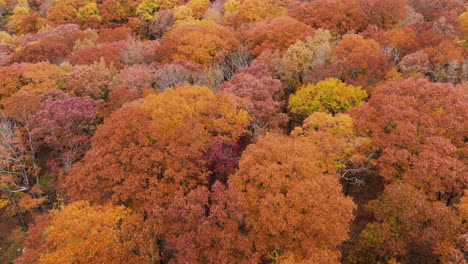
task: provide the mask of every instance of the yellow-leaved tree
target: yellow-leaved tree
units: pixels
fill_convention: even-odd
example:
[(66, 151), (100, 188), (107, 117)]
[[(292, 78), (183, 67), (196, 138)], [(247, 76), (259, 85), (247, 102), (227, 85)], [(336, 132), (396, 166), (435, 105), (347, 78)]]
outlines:
[(60, 211), (54, 212), (50, 216), (46, 215), (39, 217), (30, 229), (28, 238), (26, 242), (26, 252), (14, 263), (41, 263), (46, 264), (63, 263), (152, 263), (152, 259), (157, 258), (158, 249), (154, 245), (149, 234), (143, 227), (143, 218), (123, 206), (104, 205), (100, 206), (92, 206), (88, 201), (79, 201), (66, 206)]
[(363, 99), (367, 97), (367, 93), (362, 88), (358, 86), (349, 85), (335, 78), (329, 78), (315, 84), (309, 84), (302, 87), (294, 94), (289, 99), (288, 107), (292, 114), (301, 117), (305, 117), (315, 112), (322, 112), (334, 114), (340, 113), (361, 104)]

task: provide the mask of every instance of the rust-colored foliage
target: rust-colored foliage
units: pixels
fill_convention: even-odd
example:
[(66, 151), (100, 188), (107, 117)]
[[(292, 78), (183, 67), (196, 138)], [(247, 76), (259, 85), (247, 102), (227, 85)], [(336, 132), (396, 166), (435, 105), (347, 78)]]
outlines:
[(293, 18), (287, 16), (285, 17), (280, 17), (266, 20), (252, 26), (245, 34), (244, 39), (246, 44), (251, 50), (252, 55), (257, 56), (267, 49), (284, 51), (299, 39), (305, 39), (305, 37), (313, 35), (314, 31), (313, 28)]
[[(26, 233), (30, 220), (44, 214), (31, 229), (25, 253), (18, 263), (209, 263), (296, 264), (314, 263), (461, 264), (466, 262), (468, 230), (466, 211), (468, 172), (467, 162), (468, 24), (467, 0), (0, 0), (0, 218), (5, 214), (15, 221), (0, 222), (0, 262), (10, 263)], [(122, 227), (130, 217), (135, 225), (127, 230)]]
[(13, 53), (14, 53), (16, 46), (12, 44), (6, 43), (0, 43), (0, 66), (5, 66), (10, 62), (10, 58)]
[(87, 48), (79, 51), (69, 56), (69, 60), (73, 63), (78, 64), (85, 64), (89, 65), (99, 61), (102, 57), (107, 64), (111, 64), (118, 69), (122, 69), (124, 67), (122, 63), (122, 51), (126, 44), (126, 42), (122, 41), (110, 43), (105, 43), (100, 45)]
[(71, 51), (69, 47), (63, 42), (61, 37), (54, 36), (50, 36), (42, 39), (35, 43), (30, 43), (12, 55), (11, 62), (25, 62), (36, 63), (46, 61), (53, 63), (58, 63), (64, 61)]
[(274, 260), (284, 261), (288, 260), (302, 262), (318, 261), (322, 263), (339, 263), (340, 252), (337, 248), (347, 237), (348, 223), (352, 218), (352, 210), (356, 207), (350, 198), (345, 198), (338, 180), (333, 171), (326, 172), (321, 150), (311, 142), (303, 138), (294, 138), (276, 135), (270, 135), (262, 139), (256, 144), (249, 146), (241, 158), (238, 172), (232, 176), (228, 185), (241, 196), (246, 212), (246, 227), (249, 231), (249, 236), (257, 249), (267, 258)]
[(109, 87), (112, 83), (112, 80), (117, 71), (111, 66), (107, 66), (103, 59), (98, 63), (96, 62), (90, 65), (75, 65), (64, 77), (64, 87), (67, 92), (76, 96), (84, 97), (88, 96), (94, 99), (105, 99), (109, 92)]
[(379, 44), (373, 40), (364, 39), (362, 36), (354, 34), (349, 34), (344, 36), (341, 42), (337, 46), (335, 50), (334, 58), (337, 63), (341, 65), (343, 73), (343, 77), (347, 83), (368, 87), (373, 85), (383, 80), (385, 76), (392, 66), (391, 55), (381, 53)]
[(5, 85), (6, 93), (2, 97), (0, 102), (4, 108), (5, 113), (11, 118), (21, 122), (26, 123), (30, 116), (36, 112), (40, 104), (40, 96), (45, 93), (51, 90), (58, 89), (61, 84), (61, 80), (65, 73), (63, 70), (56, 66), (47, 62), (41, 62), (43, 63), (29, 64), (23, 64), (5, 68), (7, 71), (11, 71), (5, 80), (0, 82), (0, 84)]
[(352, 30), (359, 31), (364, 30), (367, 26), (366, 20), (363, 11), (360, 7), (359, 2), (362, 0), (350, 0), (346, 1), (338, 0), (314, 0), (316, 1), (305, 2), (298, 6), (292, 9), (289, 13), (292, 17), (313, 27), (316, 28), (330, 29), (331, 31), (343, 34)]
[[(78, 7), (77, 3), (72, 4), (73, 0), (69, 0), (65, 1), (60, 1), (56, 3), (52, 6), (47, 9), (47, 16), (48, 20), (51, 24), (56, 26), (61, 24), (74, 23), (79, 23), (79, 21), (76, 17), (76, 8), (79, 8)], [(77, 2), (79, 1), (74, 1)]]
[(411, 0), (407, 3), (412, 7), (413, 7), (415, 11), (422, 14), (426, 20), (432, 20), (438, 17), (442, 14), (446, 12), (459, 10), (463, 10), (463, 1), (453, 0)]
[(122, 40), (126, 40), (130, 35), (131, 29), (126, 27), (117, 27), (119, 28), (108, 29), (104, 28), (100, 30), (99, 37), (97, 40), (98, 43), (108, 43), (117, 42)]
[(152, 263), (151, 258), (156, 257), (157, 249), (151, 241), (151, 237), (143, 227), (143, 218), (123, 206), (106, 205), (102, 206), (91, 206), (87, 201), (79, 201), (66, 206), (60, 211), (54, 212), (48, 217), (41, 217), (33, 227), (27, 241), (25, 254), (14, 263), (19, 264), (26, 263), (30, 264), (34, 263), (49, 264), (73, 262), (74, 263)]
[(465, 93), (459, 88), (447, 83), (432, 83), (425, 79), (409, 79), (404, 81), (390, 82), (376, 88), (369, 102), (351, 111), (352, 115), (356, 118), (357, 125), (371, 136), (373, 145), (379, 153), (377, 165), (381, 174), (388, 183), (401, 178), (404, 182), (413, 184), (426, 192), (438, 193), (438, 199), (448, 195), (448, 204), (455, 193), (461, 193), (468, 183), (466, 162), (464, 162), (465, 132), (467, 128), (465, 120), (468, 107)]
[(142, 65), (132, 65), (134, 66), (127, 67), (119, 72), (114, 78), (114, 82), (118, 84), (122, 85), (130, 89), (134, 89), (141, 92), (145, 88), (150, 88), (154, 79), (155, 69)]
[(165, 34), (156, 50), (156, 60), (163, 62), (170, 62), (179, 59), (197, 63), (203, 65), (209, 65), (214, 62), (219, 61), (226, 56), (238, 49), (239, 43), (234, 33), (231, 29), (215, 24), (197, 24), (193, 25), (186, 25), (178, 27)]
[(305, 2), (291, 9), (290, 14), (293, 17), (307, 24), (317, 28), (329, 29), (333, 32), (343, 34), (352, 31), (358, 32), (363, 31), (370, 23), (384, 29), (389, 29), (398, 25), (405, 17), (407, 13), (406, 6), (406, 1), (402, 0), (350, 0), (346, 1), (338, 0), (316, 0)]
[(456, 231), (458, 227), (454, 212), (442, 203), (429, 201), (421, 191), (410, 185), (399, 182), (386, 186), (382, 195), (376, 200), (370, 202), (368, 208), (376, 216), (376, 221), (369, 223), (361, 234), (359, 243), (355, 246), (351, 263), (371, 263), (388, 260), (393, 257), (404, 263), (434, 263), (437, 258), (443, 263), (463, 263), (463, 254), (457, 246), (458, 235)]
[(259, 254), (254, 251), (253, 244), (247, 237), (244, 231), (241, 230), (244, 217), (244, 211), (238, 196), (233, 192), (225, 188), (220, 182), (216, 182), (211, 188), (211, 192), (203, 186), (193, 190), (186, 196), (180, 196), (176, 198), (167, 211), (165, 218), (165, 222), (167, 226), (165, 231), (167, 240), (165, 248), (168, 253), (174, 256), (168, 263), (205, 263), (210, 264), (227, 263), (258, 263), (259, 259)]
[(39, 264), (39, 255), (43, 252), (43, 248), (45, 243), (45, 239), (44, 232), (47, 228), (49, 224), (51, 219), (51, 215), (47, 214), (36, 216), (33, 223), (29, 226), (27, 239), (26, 237), (25, 242), (25, 246), (26, 250), (19, 258), (15, 260), (14, 264)]
[(429, 72), (430, 66), (429, 58), (427, 54), (423, 51), (418, 51), (404, 56), (400, 63), (398, 65), (402, 72), (405, 73), (415, 72), (424, 74), (428, 72)]
[(143, 97), (146, 94), (152, 92), (156, 92), (155, 90), (151, 89), (155, 78), (155, 69), (141, 65), (133, 65), (122, 70), (115, 76), (113, 81), (116, 85), (109, 86), (107, 90), (109, 94), (105, 107), (101, 113), (102, 115), (107, 116), (114, 111), (121, 107), (125, 104), (136, 100)]
[(392, 55), (394, 62), (398, 61), (406, 55), (412, 52), (416, 51), (417, 46), (416, 41), (416, 35), (414, 31), (408, 27), (400, 29), (395, 29), (389, 30), (382, 34), (380, 41), (376, 39), (384, 50)]
[(406, 0), (360, 0), (359, 4), (367, 21), (367, 23), (375, 25), (385, 30), (390, 29), (399, 25), (407, 15)]
[(23, 72), (22, 65), (14, 64), (7, 67), (0, 68), (0, 102), (4, 100), (12, 95), (20, 89), (23, 84), (21, 77)]
[(136, 8), (139, 5), (137, 0), (104, 0), (99, 2), (99, 6), (100, 14), (102, 18), (102, 22), (104, 25), (112, 28), (117, 27), (128, 22), (130, 18), (135, 16)]
[(236, 97), (226, 93), (213, 94), (207, 87), (183, 85), (173, 89), (167, 89), (164, 93), (147, 96), (143, 102), (123, 107), (112, 114), (97, 130), (92, 142), (92, 148), (87, 153), (83, 161), (72, 168), (66, 182), (69, 195), (74, 199), (86, 199), (102, 202), (109, 199), (116, 203), (123, 203), (137, 210), (157, 215), (158, 208), (168, 206), (177, 191), (187, 191), (202, 183), (207, 183), (209, 173), (204, 165), (203, 153), (209, 148), (209, 143), (212, 137), (217, 137), (231, 143), (235, 142), (244, 133), (250, 119)]
[(467, 70), (464, 65), (468, 56), (468, 47), (454, 43), (450, 41), (445, 41), (436, 46), (424, 49), (423, 51), (427, 54), (429, 60), (430, 68), (429, 72), (434, 81), (441, 82), (445, 82), (449, 81), (455, 83), (468, 80), (468, 74)]

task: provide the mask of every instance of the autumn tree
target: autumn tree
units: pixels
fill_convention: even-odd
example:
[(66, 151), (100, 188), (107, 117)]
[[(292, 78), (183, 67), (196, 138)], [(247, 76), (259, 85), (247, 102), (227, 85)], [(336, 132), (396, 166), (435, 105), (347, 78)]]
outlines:
[(155, 77), (156, 70), (150, 67), (138, 64), (124, 68), (114, 77), (112, 85), (108, 87), (108, 93), (109, 93), (105, 107), (100, 113), (106, 116), (121, 107), (125, 104), (143, 97), (147, 94), (156, 91), (152, 89)]
[(183, 25), (201, 24), (206, 23), (213, 23), (213, 21), (207, 21), (209, 20), (202, 21), (195, 19), (194, 16), (192, 9), (190, 8), (186, 5), (179, 5), (173, 9), (174, 13), (175, 23), (176, 26)]
[(346, 34), (337, 46), (334, 52), (335, 61), (341, 66), (344, 79), (347, 83), (368, 87), (384, 79), (387, 72), (391, 69), (392, 63), (390, 54), (381, 54), (380, 46), (375, 40), (365, 39), (362, 36), (354, 34)]
[(315, 84), (310, 84), (302, 87), (294, 94), (290, 96), (288, 106), (291, 112), (295, 115), (306, 117), (315, 112), (322, 112), (334, 114), (345, 112), (347, 110), (360, 105), (363, 99), (367, 97), (367, 93), (358, 86), (348, 85), (337, 79), (329, 78)]
[(465, 145), (464, 134), (466, 127), (465, 119), (467, 106), (466, 101), (466, 95), (461, 88), (447, 83), (432, 83), (425, 79), (409, 79), (402, 81), (389, 82), (376, 88), (370, 100), (361, 106), (351, 110), (352, 116), (356, 118), (357, 126), (370, 135), (377, 154), (377, 166), (382, 177), (389, 183), (400, 179), (406, 183), (410, 183), (426, 192), (435, 194), (435, 199), (439, 200), (444, 199), (449, 204), (452, 198), (466, 188), (467, 180), (466, 173), (467, 167), (464, 161), (463, 149)]
[(153, 19), (155, 13), (160, 10), (166, 9), (170, 9), (174, 7), (178, 4), (178, 0), (160, 0), (156, 1), (148, 0), (141, 0), (136, 10), (137, 15), (143, 19), (149, 21)]
[(101, 60), (90, 65), (75, 65), (63, 78), (65, 82), (64, 90), (73, 95), (83, 97), (89, 96), (94, 99), (105, 99), (109, 92), (109, 87), (112, 83), (113, 78), (116, 73), (116, 69), (111, 65), (106, 64), (104, 60)]
[(22, 31), (21, 25), (26, 18), (30, 15), (31, 11), (28, 4), (23, 1), (24, 2), (20, 2), (15, 6), (6, 26), (9, 30), (10, 32), (19, 33), (26, 33), (23, 29)]
[(406, 0), (360, 0), (360, 6), (366, 19), (368, 24), (373, 24), (382, 29), (387, 30), (399, 26), (400, 24), (407, 15)]
[(52, 5), (46, 8), (47, 12), (47, 16), (49, 24), (56, 26), (61, 24), (74, 23), (82, 25), (86, 27), (99, 28), (101, 24), (102, 18), (98, 2), (100, 3), (102, 1), (96, 1), (92, 0), (88, 1), (66, 0), (59, 1), (55, 1)]
[[(3, 98), (1, 102), (5, 114), (11, 118), (24, 124), (26, 124), (31, 116), (39, 109), (40, 101), (40, 96), (48, 91), (60, 88), (62, 83), (61, 81), (65, 73), (61, 68), (47, 62), (31, 64), (24, 64), (18, 68), (17, 66), (10, 68), (13, 72), (15, 77), (6, 79), (5, 85), (9, 86), (10, 91), (6, 91), (11, 95)], [(15, 91), (14, 94), (10, 92)]]
[(352, 218), (352, 211), (355, 206), (351, 199), (344, 197), (337, 177), (333, 177), (334, 171), (327, 171), (322, 165), (321, 152), (314, 144), (302, 138), (294, 138), (276, 135), (268, 135), (257, 143), (248, 147), (241, 158), (238, 172), (231, 176), (229, 186), (240, 195), (246, 211), (246, 226), (250, 238), (254, 243), (256, 249), (268, 259), (285, 263), (292, 262), (304, 262), (317, 261), (321, 263), (339, 263), (340, 252), (337, 248), (347, 237), (348, 223)]
[(12, 212), (17, 215), (24, 231), (27, 231), (27, 223), (24, 213), (39, 206), (47, 199), (41, 195), (41, 184), (38, 177), (39, 169), (36, 160), (36, 150), (33, 145), (30, 135), (29, 130), (21, 124), (10, 119), (3, 114), (0, 115), (0, 190), (8, 199), (8, 204), (11, 205)]
[(468, 41), (466, 39), (468, 37), (468, 10), (459, 16), (461, 29), (462, 36), (465, 38), (465, 40), (462, 40), (462, 42), (465, 46), (468, 45)]
[(154, 38), (161, 38), (167, 31), (175, 22), (174, 13), (172, 10), (163, 10), (156, 13), (156, 14), (151, 22), (151, 24), (149, 28), (149, 37)]
[(12, 95), (20, 89), (24, 83), (22, 81), (21, 77), (23, 72), (22, 65), (14, 64), (9, 66), (0, 68), (0, 102), (4, 100)]
[(12, 119), (23, 124), (27, 124), (32, 115), (33, 115), (39, 110), (40, 104), (40, 98), (41, 92), (36, 91), (27, 89), (22, 89), (11, 96), (4, 101), (3, 106), (4, 106), (3, 113)]
[(216, 24), (196, 24), (194, 25), (186, 25), (178, 27), (165, 34), (156, 50), (156, 60), (164, 62), (170, 62), (179, 59), (197, 63), (203, 65), (208, 65), (220, 60), (224, 57), (237, 50), (239, 45), (234, 32), (230, 29)]
[(360, 173), (367, 171), (372, 165), (372, 151), (369, 138), (361, 134), (354, 124), (354, 119), (350, 116), (346, 114), (339, 114), (333, 115), (321, 112), (315, 112), (305, 119), (302, 125), (295, 128), (291, 133), (292, 136), (302, 138), (314, 144), (321, 150), (323, 162), (329, 166), (331, 171), (337, 172), (341, 181), (345, 183), (345, 194), (348, 194), (352, 186), (357, 185), (361, 185), (365, 183), (360, 177)]
[(201, 80), (203, 79), (204, 70), (202, 66), (194, 63), (181, 60), (176, 60), (171, 63), (165, 64), (158, 68), (154, 76), (154, 87), (161, 91), (162, 91), (166, 88), (171, 88), (181, 83), (186, 82), (193, 84), (201, 84)]
[(380, 36), (377, 37), (377, 40), (384, 51), (392, 56), (394, 62), (396, 63), (401, 60), (405, 56), (417, 50), (416, 38), (416, 34), (410, 27), (405, 27), (401, 29), (394, 29), (386, 31)]
[(427, 48), (422, 51), (427, 54), (429, 61), (430, 69), (429, 73), (433, 80), (439, 82), (451, 82), (456, 83), (468, 80), (468, 73), (465, 65), (466, 63), (466, 58), (468, 55), (468, 48), (464, 46), (454, 43), (450, 41), (445, 41), (436, 46)]
[(454, 35), (449, 35), (439, 34), (434, 28), (432, 22), (422, 21), (407, 26), (417, 35), (414, 42), (414, 49), (415, 51), (430, 47), (436, 46), (445, 41), (454, 40)]
[(244, 39), (246, 44), (251, 51), (252, 55), (257, 56), (263, 51), (268, 49), (284, 51), (299, 39), (304, 39), (308, 36), (312, 36), (314, 32), (313, 28), (293, 18), (287, 16), (285, 17), (280, 17), (266, 20), (252, 26), (245, 34)]
[(130, 18), (135, 16), (136, 12), (136, 9), (138, 5), (138, 1), (134, 0), (129, 1), (117, 0), (104, 0), (100, 1), (99, 6), (100, 14), (102, 19), (102, 23), (106, 26), (111, 27), (117, 27), (128, 22)]
[(407, 15), (407, 10), (406, 1), (402, 0), (353, 0), (349, 1), (333, 0), (318, 0), (314, 1), (307, 1), (292, 8), (289, 13), (289, 15), (311, 26), (318, 28), (328, 29), (334, 33), (343, 34), (353, 31), (358, 32), (365, 30), (368, 25), (372, 24), (386, 30), (399, 26)]
[(159, 44), (158, 41), (152, 40), (139, 40), (133, 37), (129, 37), (125, 42), (121, 50), (121, 62), (126, 66), (131, 66), (137, 64), (149, 64), (154, 61), (155, 47)]
[(25, 62), (36, 63), (46, 61), (53, 63), (59, 63), (64, 61), (71, 51), (69, 47), (64, 43), (62, 38), (55, 36), (51, 36), (42, 39), (35, 43), (31, 43), (27, 45), (13, 54), (11, 58), (11, 62)]
[(92, 99), (80, 98), (72, 97), (60, 91), (53, 91), (44, 95), (39, 111), (33, 116), (28, 124), (32, 138), (36, 143), (48, 146), (57, 152), (58, 161), (51, 159), (48, 161), (53, 169), (62, 168), (68, 169), (89, 147), (92, 134), (97, 121), (96, 112), (99, 106), (98, 102)]
[(458, 9), (462, 9), (463, 1), (451, 0), (411, 0), (407, 3), (412, 7), (413, 7), (415, 11), (422, 14), (426, 20), (432, 20), (438, 17), (443, 13), (451, 11), (454, 11)]
[(173, 89), (167, 89), (162, 93), (147, 96), (143, 102), (126, 106), (116, 111), (98, 128), (92, 141), (92, 149), (86, 153), (83, 161), (74, 166), (66, 180), (66, 187), (71, 198), (75, 200), (84, 199), (99, 202), (110, 200), (118, 204), (122, 203), (139, 211), (144, 211), (151, 216), (158, 216), (158, 208), (167, 208), (175, 194), (179, 191), (185, 192), (208, 181), (209, 172), (206, 167), (203, 157), (213, 136), (230, 143), (235, 143), (244, 132), (250, 118), (238, 98), (230, 94), (224, 93), (213, 94), (208, 88), (200, 86), (191, 86), (186, 84)]
[(346, 34), (340, 42), (335, 51), (336, 55), (341, 57), (345, 57), (350, 55), (354, 53), (361, 53), (365, 51), (370, 52), (377, 53), (375, 52), (380, 52), (380, 47), (379, 43), (374, 40), (370, 39), (364, 39), (361, 35), (353, 34)]
[[(298, 40), (288, 48), (282, 58), (282, 64), (279, 68), (287, 68), (283, 66), (291, 65), (296, 74), (300, 75), (318, 65), (322, 65), (331, 62), (333, 51), (333, 47), (331, 43), (332, 39), (330, 31), (321, 29), (318, 29), (315, 33), (313, 37), (307, 37), (305, 41)], [(287, 75), (284, 72), (283, 75)]]
[(115, 83), (123, 85), (129, 89), (133, 89), (141, 91), (145, 88), (150, 88), (154, 79), (155, 69), (151, 68), (144, 65), (137, 64), (137, 65), (130, 66), (123, 69), (113, 78)]
[(181, 195), (176, 198), (167, 211), (165, 216), (167, 228), (165, 231), (166, 242), (165, 249), (168, 254), (174, 257), (169, 263), (255, 263), (259, 262), (259, 254), (255, 252), (253, 244), (248, 238), (242, 228), (244, 216), (244, 211), (238, 196), (232, 191), (228, 189), (219, 182), (216, 182), (211, 188), (211, 190), (204, 186), (199, 187), (191, 191), (187, 196)]
[(187, 7), (191, 9), (192, 16), (196, 19), (200, 19), (203, 15), (208, 9), (211, 5), (211, 1), (209, 0), (190, 0), (186, 5)]
[(115, 68), (120, 69), (124, 68), (122, 55), (122, 51), (125, 47), (126, 43), (125, 41), (117, 41), (119, 42), (106, 43), (96, 46), (92, 46), (79, 51), (75, 52), (68, 57), (69, 61), (75, 64), (83, 65), (83, 64), (87, 65), (92, 64), (98, 62), (102, 59), (108, 64), (112, 64)]
[(405, 73), (410, 73), (412, 72), (425, 74), (429, 72), (430, 68), (430, 64), (428, 55), (423, 51), (416, 51), (418, 52), (411, 53), (403, 57), (401, 61), (398, 65), (402, 72)]
[(468, 230), (468, 200), (467, 191), (465, 191), (463, 197), (461, 197), (460, 202), (460, 203), (455, 206), (457, 207), (459, 214), (459, 218), (461, 219), (462, 229), (462, 236), (466, 237)]
[(315, 28), (319, 28), (328, 29), (334, 33), (343, 34), (353, 30), (358, 32), (364, 30), (368, 24), (361, 8), (360, 0), (351, 0), (347, 1), (335, 0), (316, 0), (314, 1), (310, 1), (304, 2), (296, 7), (292, 8), (289, 13), (290, 16)]
[(464, 263), (464, 257), (457, 245), (458, 236), (457, 232), (458, 226), (454, 212), (442, 203), (430, 201), (419, 189), (399, 181), (387, 186), (381, 196), (376, 200), (370, 202), (367, 207), (375, 216), (376, 220), (368, 224), (361, 234), (359, 242), (355, 247), (350, 259), (352, 263), (374, 263), (380, 261), (389, 261), (392, 257), (402, 263), (435, 263), (437, 258), (443, 263)]
[(9, 63), (11, 55), (13, 54), (16, 48), (16, 46), (12, 44), (6, 43), (0, 43), (0, 66), (5, 66)]
[(253, 22), (259, 22), (268, 18), (281, 17), (287, 15), (286, 1), (282, 0), (269, 0), (265, 1), (255, 0), (229, 0), (224, 3), (224, 7), (225, 11), (224, 16), (224, 20), (232, 24), (236, 19), (240, 22), (252, 23)]
[(139, 91), (134, 89), (130, 89), (122, 85), (113, 85), (109, 87), (109, 94), (107, 97), (107, 101), (104, 106), (99, 112), (99, 116), (106, 118), (112, 113), (123, 106), (144, 97), (144, 94)]
[(259, 132), (263, 129), (273, 129), (279, 126), (283, 125), (287, 122), (287, 118), (284, 113), (281, 113), (281, 107), (285, 104), (281, 101), (281, 97), (283, 94), (283, 88), (281, 82), (278, 80), (273, 78), (266, 65), (259, 65), (251, 66), (247, 68), (240, 69), (233, 79), (225, 83), (221, 86), (221, 90), (232, 93), (242, 98), (246, 98), (251, 100), (253, 104), (253, 108), (251, 111), (252, 116), (256, 118), (252, 125), (257, 132)]
[[(153, 263), (153, 259), (158, 258), (158, 250), (154, 242), (143, 226), (143, 218), (123, 206), (104, 205), (100, 206), (92, 206), (86, 201), (79, 201), (63, 207), (60, 211), (54, 211), (50, 217), (41, 219), (32, 229), (26, 244), (25, 252), (15, 263), (19, 264), (26, 263), (103, 263)], [(36, 239), (44, 243), (38, 245)]]
[(131, 29), (127, 27), (118, 27), (116, 28), (109, 29), (105, 28), (101, 29), (99, 33), (99, 37), (97, 40), (98, 43), (110, 43), (125, 40), (130, 36)]
[(234, 173), (238, 166), (239, 161), (245, 144), (241, 139), (236, 142), (228, 142), (224, 140), (214, 137), (212, 137), (209, 143), (209, 148), (205, 153), (203, 157), (206, 166), (211, 173), (211, 176), (209, 182), (211, 184), (218, 180), (223, 183), (226, 183), (230, 175)]

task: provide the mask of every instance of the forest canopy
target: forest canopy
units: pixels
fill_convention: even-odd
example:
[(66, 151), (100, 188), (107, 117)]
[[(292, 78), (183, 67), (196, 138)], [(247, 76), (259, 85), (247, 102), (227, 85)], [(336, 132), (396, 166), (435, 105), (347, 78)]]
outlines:
[(468, 262), (468, 3), (464, 0), (0, 0), (0, 263), (31, 264), (53, 263), (264, 264), (440, 264), (462, 264)]

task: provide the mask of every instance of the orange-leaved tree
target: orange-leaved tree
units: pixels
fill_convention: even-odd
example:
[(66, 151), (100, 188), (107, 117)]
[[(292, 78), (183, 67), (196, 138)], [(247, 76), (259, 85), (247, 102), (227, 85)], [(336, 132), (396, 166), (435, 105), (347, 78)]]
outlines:
[(313, 35), (315, 29), (291, 17), (286, 16), (284, 17), (279, 17), (265, 20), (251, 27), (245, 34), (244, 38), (246, 45), (250, 48), (251, 52), (254, 56), (257, 56), (267, 49), (277, 50), (277, 49), (283, 52), (298, 39), (304, 39), (308, 36)]
[(293, 262), (304, 262), (339, 263), (340, 252), (337, 247), (348, 238), (348, 223), (353, 217), (352, 212), (355, 206), (351, 199), (344, 196), (338, 178), (333, 176), (335, 172), (334, 168), (327, 169), (328, 164), (324, 161), (322, 152), (313, 142), (301, 137), (290, 137), (271, 134), (263, 138), (257, 143), (248, 147), (241, 158), (238, 172), (232, 175), (228, 185), (240, 195), (246, 211), (246, 226), (250, 238), (254, 243), (256, 249), (268, 259), (286, 263)]
[(370, 202), (367, 207), (375, 216), (376, 220), (368, 224), (361, 234), (358, 242), (349, 258), (352, 263), (375, 263), (381, 261), (385, 262), (393, 258), (403, 263), (436, 263), (437, 258), (442, 263), (464, 263), (464, 256), (458, 244), (461, 238), (458, 232), (459, 226), (453, 210), (438, 201), (430, 201), (425, 194), (413, 186), (400, 182), (396, 182), (387, 186), (379, 198)]
[(173, 202), (165, 215), (166, 253), (174, 256), (174, 263), (246, 263), (258, 263), (259, 259), (259, 255), (255, 250), (251, 241), (249, 240), (243, 227), (244, 215), (244, 210), (237, 194), (231, 190), (227, 189), (222, 183), (216, 182), (209, 191), (205, 186), (201, 186), (193, 190), (186, 196), (182, 195), (178, 196)]
[(46, 264), (61, 263), (152, 263), (157, 256), (158, 249), (147, 230), (143, 226), (143, 217), (122, 206), (105, 205), (99, 206), (92, 206), (88, 201), (79, 201), (68, 205), (48, 216), (40, 216), (30, 230), (25, 252), (15, 263), (17, 264), (36, 263)]
[(365, 104), (352, 110), (351, 115), (355, 118), (357, 127), (370, 136), (376, 152), (377, 164), (381, 176), (389, 183), (400, 179), (436, 196), (438, 200), (444, 199), (449, 204), (454, 196), (462, 193), (468, 183), (466, 159), (466, 135), (467, 125), (466, 121), (468, 105), (465, 94), (461, 87), (456, 87), (448, 83), (432, 83), (425, 79), (407, 79), (409, 80), (389, 82), (376, 88), (370, 100)]
[(228, 28), (215, 24), (197, 24), (193, 25), (182, 25), (172, 30), (165, 34), (156, 50), (156, 60), (164, 62), (170, 62), (177, 59), (193, 62), (207, 66), (222, 59), (239, 48), (239, 43), (236, 37), (235, 32)]
[(99, 202), (110, 200), (118, 204), (124, 204), (138, 211), (143, 211), (151, 215), (159, 208), (167, 208), (177, 191), (186, 192), (200, 184), (207, 183), (209, 174), (203, 156), (210, 146), (211, 139), (215, 137), (228, 143), (234, 143), (246, 132), (245, 128), (251, 120), (240, 99), (228, 93), (213, 94), (207, 87), (184, 84), (176, 88), (167, 89), (162, 93), (147, 96), (143, 102), (137, 102), (119, 109), (106, 119), (103, 125), (99, 126), (92, 141), (92, 149), (86, 153), (84, 160), (74, 166), (66, 180), (66, 186), (72, 200), (83, 199)]

